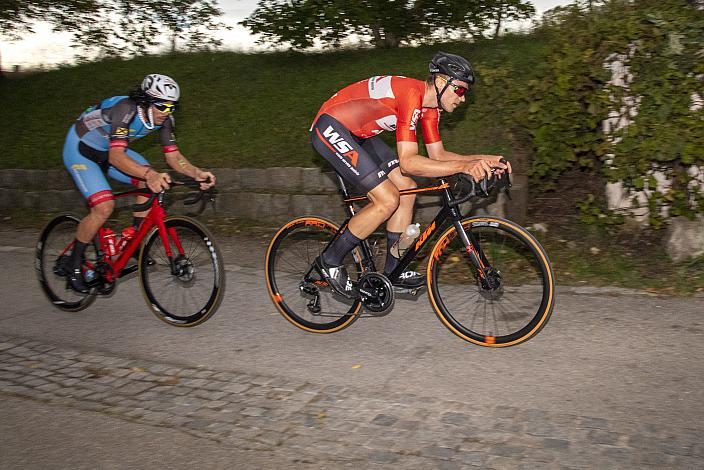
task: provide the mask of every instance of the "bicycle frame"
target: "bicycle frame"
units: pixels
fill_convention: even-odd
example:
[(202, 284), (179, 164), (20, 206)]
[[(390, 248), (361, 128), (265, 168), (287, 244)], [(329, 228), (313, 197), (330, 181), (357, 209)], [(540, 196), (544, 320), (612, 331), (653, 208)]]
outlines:
[[(400, 196), (425, 192), (440, 191), (442, 195), (443, 204), (435, 218), (425, 229), (401, 258), (397, 267), (388, 275), (388, 279), (393, 283), (397, 281), (400, 276), (432, 237), (435, 232), (442, 227), (445, 222), (450, 219), (461, 239), (469, 256), (482, 279), (488, 267), (487, 259), (482, 254), (478, 243), (471, 233), (467, 233), (461, 223), (462, 215), (458, 206), (452, 204), (454, 199), (450, 190), (450, 185), (441, 177), (438, 185), (400, 191)], [(368, 196), (350, 196), (343, 179), (337, 175), (343, 200), (346, 205), (347, 218), (329, 244), (331, 244), (348, 225), (350, 218), (356, 214), (353, 203), (368, 200)], [(377, 271), (367, 239), (361, 242), (360, 247), (362, 254), (362, 263), (364, 270)]]
[[(106, 263), (112, 270), (103, 275), (107, 282), (111, 282), (134, 271), (123, 272), (130, 258), (150, 231), (156, 227), (173, 271), (175, 269), (173, 253), (170, 241), (171, 240), (179, 254), (183, 254), (184, 250), (176, 232), (173, 228), (167, 230), (165, 224), (167, 213), (161, 204), (162, 198), (157, 196), (152, 203), (151, 209), (142, 222), (136, 234), (116, 256), (116, 260), (111, 260), (106, 241), (103, 236), (106, 230), (103, 226), (99, 229), (98, 236), (100, 243), (100, 249), (98, 253), (98, 259)], [(144, 195), (146, 191), (139, 189), (113, 194), (116, 199), (137, 195)], [(92, 270), (95, 266), (89, 266)]]

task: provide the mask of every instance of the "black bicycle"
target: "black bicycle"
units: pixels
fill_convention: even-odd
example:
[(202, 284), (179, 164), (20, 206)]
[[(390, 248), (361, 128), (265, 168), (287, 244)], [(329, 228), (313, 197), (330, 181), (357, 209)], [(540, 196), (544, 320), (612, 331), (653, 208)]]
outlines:
[[(363, 241), (344, 261), (350, 276), (360, 294), (355, 300), (339, 294), (323, 278), (312, 263), (342, 232), (355, 212), (354, 203), (366, 201), (367, 196), (350, 196), (343, 180), (337, 175), (348, 218), (340, 227), (324, 217), (306, 216), (292, 220), (279, 229), (268, 247), (266, 261), (266, 276), (269, 293), (278, 310), (289, 321), (305, 331), (317, 333), (333, 333), (348, 327), (361, 316), (385, 316), (392, 310), (395, 298), (393, 283), (407, 269), (435, 233), (441, 232), (430, 252), (427, 265), (427, 288), (431, 305), (444, 325), (462, 339), (482, 346), (501, 347), (516, 345), (536, 335), (547, 323), (555, 303), (554, 275), (545, 250), (527, 230), (506, 219), (490, 216), (463, 217), (459, 205), (480, 196), (487, 197), (492, 190), (507, 189), (510, 184), (508, 176), (487, 178), (478, 183), (463, 175), (439, 179), (437, 185), (401, 191), (401, 195), (439, 190), (442, 196), (442, 205), (437, 215), (402, 257), (398, 266), (388, 277), (378, 271), (375, 262), (375, 248), (378, 252), (380, 245), (371, 237)], [(405, 292), (417, 297), (423, 287)]]

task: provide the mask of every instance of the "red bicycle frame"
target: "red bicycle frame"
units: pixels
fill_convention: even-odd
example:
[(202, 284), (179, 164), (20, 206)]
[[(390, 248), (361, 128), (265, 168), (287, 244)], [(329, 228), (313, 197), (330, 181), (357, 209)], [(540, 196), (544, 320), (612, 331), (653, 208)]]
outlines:
[[(171, 241), (179, 254), (184, 254), (183, 247), (174, 228), (166, 229), (165, 221), (167, 214), (161, 204), (161, 197), (156, 197), (153, 201), (149, 212), (142, 222), (135, 235), (122, 250), (112, 257), (109, 254), (109, 249), (105, 235), (107, 230), (102, 226), (98, 232), (100, 243), (100, 251), (99, 255), (105, 263), (111, 267), (110, 271), (104, 274), (105, 281), (112, 282), (123, 275), (122, 271), (128, 263), (130, 258), (150, 231), (156, 226), (164, 248), (166, 256), (173, 261), (173, 252), (171, 248)], [(138, 189), (115, 194), (115, 199), (131, 196), (137, 194), (144, 194), (144, 190)], [(88, 265), (93, 270), (96, 267)]]

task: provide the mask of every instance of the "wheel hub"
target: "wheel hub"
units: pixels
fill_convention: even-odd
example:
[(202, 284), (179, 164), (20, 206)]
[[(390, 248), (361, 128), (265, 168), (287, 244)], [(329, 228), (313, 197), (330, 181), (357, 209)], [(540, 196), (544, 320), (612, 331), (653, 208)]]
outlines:
[(175, 274), (179, 280), (185, 283), (190, 283), (194, 279), (196, 270), (191, 261), (183, 255), (179, 255), (174, 262), (175, 266)]
[(503, 284), (501, 274), (499, 271), (493, 268), (487, 268), (484, 272), (484, 276), (479, 278), (480, 296), (490, 300), (497, 300), (503, 296)]

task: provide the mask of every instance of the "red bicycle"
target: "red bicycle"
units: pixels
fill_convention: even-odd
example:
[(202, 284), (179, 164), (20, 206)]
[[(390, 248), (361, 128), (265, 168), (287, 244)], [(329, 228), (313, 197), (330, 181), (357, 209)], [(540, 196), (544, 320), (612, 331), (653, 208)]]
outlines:
[[(87, 294), (78, 293), (69, 287), (67, 278), (70, 254), (79, 218), (70, 214), (62, 214), (51, 220), (43, 230), (36, 245), (36, 272), (42, 289), (54, 306), (64, 311), (80, 311), (91, 305), (98, 295), (112, 295), (118, 279), (137, 271), (144, 297), (150, 310), (160, 319), (173, 326), (190, 327), (204, 322), (218, 310), (224, 292), (225, 278), (222, 258), (210, 232), (201, 224), (188, 216), (168, 216), (166, 212), (165, 192), (153, 193), (147, 189), (135, 189), (113, 195), (118, 199), (138, 195), (150, 196), (146, 203), (132, 205), (130, 209), (137, 212), (150, 210), (138, 230), (125, 229), (120, 236), (107, 227), (101, 227), (93, 242), (86, 250), (83, 274), (90, 288)], [(214, 191), (200, 191), (183, 202), (188, 206), (201, 202), (201, 212), (207, 199), (214, 201)], [(174, 181), (172, 185), (198, 186), (196, 181)], [(129, 261), (135, 252), (139, 261)]]

